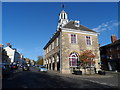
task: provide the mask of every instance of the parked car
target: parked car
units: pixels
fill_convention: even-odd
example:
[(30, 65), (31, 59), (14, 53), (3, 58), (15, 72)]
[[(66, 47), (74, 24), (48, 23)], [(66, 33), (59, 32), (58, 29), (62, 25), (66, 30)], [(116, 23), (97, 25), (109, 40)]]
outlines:
[(40, 72), (47, 72), (47, 68), (44, 66), (40, 66), (39, 69)]
[(25, 65), (23, 65), (22, 68), (23, 71), (29, 71), (29, 66)]
[(20, 64), (19, 67), (22, 68), (23, 66), (23, 64)]
[(11, 67), (11, 69), (17, 69), (18, 68), (17, 64), (12, 64)]

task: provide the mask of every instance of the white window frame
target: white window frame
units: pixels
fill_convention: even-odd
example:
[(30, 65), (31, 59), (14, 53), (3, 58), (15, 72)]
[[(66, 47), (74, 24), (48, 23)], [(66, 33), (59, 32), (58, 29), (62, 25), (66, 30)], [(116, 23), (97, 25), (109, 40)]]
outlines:
[(90, 41), (91, 45), (88, 45), (87, 42), (87, 37), (86, 39), (87, 36), (85, 36), (85, 42), (87, 46), (91, 46), (92, 44), (92, 36), (89, 36), (90, 37)]
[[(77, 44), (77, 34), (73, 33), (72, 33), (70, 34), (69, 35), (70, 38), (69, 41), (72, 45), (73, 44)], [(72, 39), (71, 35), (75, 35), (76, 39), (76, 43), (72, 43), (71, 40)]]
[(76, 61), (76, 66), (72, 66), (72, 61), (70, 64), (70, 62), (73, 57), (70, 57), (73, 55), (77, 56), (75, 57), (74, 57), (78, 62), (79, 60), (79, 58), (77, 53), (74, 52), (70, 54), (69, 59), (69, 66), (72, 67), (77, 67), (77, 63)]

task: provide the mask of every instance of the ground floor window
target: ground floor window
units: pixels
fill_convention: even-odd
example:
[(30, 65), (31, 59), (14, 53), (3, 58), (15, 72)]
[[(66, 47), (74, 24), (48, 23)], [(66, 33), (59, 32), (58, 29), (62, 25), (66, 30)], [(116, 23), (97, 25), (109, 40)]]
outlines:
[(78, 59), (78, 54), (74, 52), (70, 54), (69, 59), (69, 63), (70, 67), (77, 67), (77, 63), (79, 58)]

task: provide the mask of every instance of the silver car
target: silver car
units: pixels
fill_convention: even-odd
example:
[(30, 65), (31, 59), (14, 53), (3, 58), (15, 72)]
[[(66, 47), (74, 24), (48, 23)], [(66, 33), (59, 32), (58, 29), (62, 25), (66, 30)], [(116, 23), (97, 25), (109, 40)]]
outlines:
[(47, 72), (47, 68), (44, 66), (40, 66), (39, 69), (40, 72)]

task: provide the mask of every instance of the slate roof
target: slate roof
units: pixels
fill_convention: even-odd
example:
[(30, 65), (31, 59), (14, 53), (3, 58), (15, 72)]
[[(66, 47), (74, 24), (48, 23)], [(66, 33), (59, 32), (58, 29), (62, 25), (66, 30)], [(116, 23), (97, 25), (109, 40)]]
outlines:
[(43, 49), (45, 49), (55, 40), (58, 35), (59, 37), (60, 31), (58, 31), (56, 32), (55, 33), (45, 46)]
[(116, 45), (120, 45), (120, 39), (118, 40), (117, 40), (113, 43), (103, 46), (100, 48), (105, 47), (111, 47)]
[[(78, 25), (80, 26), (78, 27), (75, 26), (75, 21), (71, 21), (73, 20), (70, 21), (64, 26), (61, 28), (66, 28), (78, 30), (87, 31), (96, 33), (98, 33), (82, 25)], [(59, 35), (60, 31), (58, 31), (55, 33), (56, 34), (52, 36), (52, 37), (48, 42), (43, 49), (46, 49), (52, 42), (56, 37), (57, 36)]]
[(75, 26), (75, 22), (71, 20), (72, 21), (68, 22), (64, 27), (63, 25), (63, 28), (67, 28), (72, 29), (85, 31), (93, 32), (97, 33), (97, 32), (90, 29), (82, 25), (78, 25), (80, 26), (78, 27)]

